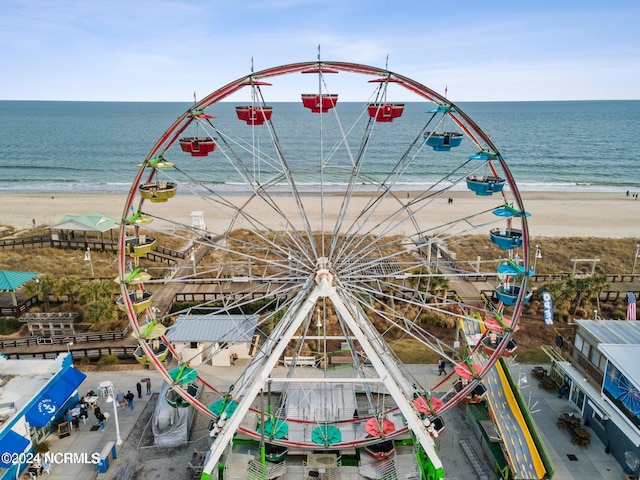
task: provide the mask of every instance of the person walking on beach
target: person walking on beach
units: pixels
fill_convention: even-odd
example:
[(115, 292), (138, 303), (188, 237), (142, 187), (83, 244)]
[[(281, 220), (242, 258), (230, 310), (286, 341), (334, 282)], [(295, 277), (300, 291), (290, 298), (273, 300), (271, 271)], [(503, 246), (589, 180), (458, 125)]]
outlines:
[(446, 375), (445, 366), (445, 362), (443, 358), (440, 358), (438, 362), (438, 376), (440, 376), (442, 374)]
[(128, 392), (125, 396), (126, 401), (127, 399), (128, 405), (132, 411), (134, 407), (133, 402), (135, 396), (129, 389)]
[(136, 387), (139, 400), (141, 397), (142, 399), (142, 386), (139, 380), (136, 384)]

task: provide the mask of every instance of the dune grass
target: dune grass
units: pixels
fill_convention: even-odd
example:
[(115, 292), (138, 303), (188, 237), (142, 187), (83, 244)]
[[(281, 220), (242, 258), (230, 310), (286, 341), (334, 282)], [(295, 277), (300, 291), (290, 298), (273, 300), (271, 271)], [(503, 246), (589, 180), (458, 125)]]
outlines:
[[(570, 237), (562, 238), (540, 237), (534, 237), (530, 239), (531, 256), (535, 255), (535, 245), (539, 247), (542, 257), (536, 260), (536, 274), (555, 274), (572, 272), (573, 266), (572, 258), (588, 259), (597, 258), (595, 273), (604, 275), (621, 274), (631, 274), (635, 251), (638, 240), (634, 238), (614, 239), (590, 237)], [(476, 261), (478, 256), (483, 260), (505, 258), (507, 254), (489, 241), (488, 237), (481, 235), (468, 235), (453, 239), (447, 244), (447, 248), (456, 254), (456, 259), (460, 261)], [(577, 262), (576, 272), (591, 273), (591, 264), (587, 262)]]

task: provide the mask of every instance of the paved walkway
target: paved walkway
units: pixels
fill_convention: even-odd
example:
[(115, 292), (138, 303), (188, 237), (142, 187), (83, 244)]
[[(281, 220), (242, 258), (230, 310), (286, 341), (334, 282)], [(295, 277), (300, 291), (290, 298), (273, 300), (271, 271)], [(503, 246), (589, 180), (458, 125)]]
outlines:
[[(530, 376), (532, 365), (515, 365), (510, 368), (514, 379), (520, 379), (521, 390), (525, 399), (528, 403), (544, 444), (555, 467), (554, 480), (570, 480), (621, 479), (625, 478), (623, 469), (614, 457), (605, 452), (605, 446), (589, 427), (584, 427), (591, 435), (591, 443), (589, 447), (582, 448), (571, 443), (571, 436), (568, 431), (557, 428), (557, 419), (561, 414), (572, 412), (579, 414), (575, 406), (565, 398), (558, 398), (557, 392), (548, 392), (538, 387), (538, 381)], [(550, 369), (548, 364), (543, 368)]]
[[(58, 462), (52, 464), (51, 474), (44, 477), (48, 480), (88, 480), (98, 477), (96, 464), (90, 463), (91, 455), (95, 453), (100, 453), (107, 442), (116, 441), (116, 424), (113, 403), (107, 403), (106, 398), (102, 397), (97, 400), (102, 412), (109, 412), (110, 416), (104, 431), (99, 430), (91, 431), (91, 427), (96, 426), (97, 422), (90, 410), (86, 424), (80, 422), (78, 431), (74, 430), (70, 436), (61, 439), (54, 433), (48, 439), (51, 453), (65, 452), (79, 454), (74, 458), (60, 458)], [(152, 370), (133, 370), (131, 371), (112, 371), (86, 372), (87, 377), (77, 390), (81, 396), (90, 390), (96, 391), (101, 382), (108, 380), (112, 382), (116, 391), (120, 388), (125, 393), (130, 389), (136, 396), (134, 403), (134, 409), (127, 408), (117, 411), (121, 437), (124, 442), (128, 436), (151, 396), (146, 396), (146, 388), (143, 383), (142, 398), (137, 399), (136, 382), (145, 377), (151, 378), (152, 392), (159, 392), (162, 382), (159, 374)], [(81, 454), (85, 454), (90, 461), (86, 463), (77, 458), (85, 456)]]
[[(563, 413), (573, 411), (572, 406), (566, 399), (557, 398), (557, 393), (550, 393), (538, 388), (537, 381), (530, 376), (531, 365), (516, 365), (511, 368), (514, 379), (520, 379), (523, 395), (528, 401), (542, 437), (556, 470), (553, 480), (571, 480), (624, 478), (624, 471), (614, 458), (605, 452), (605, 447), (592, 431), (591, 445), (584, 449), (571, 444), (570, 434), (556, 427), (557, 418)], [(102, 410), (110, 412), (111, 416), (104, 431), (91, 431), (91, 427), (97, 424), (94, 417), (90, 417), (84, 426), (81, 422), (79, 431), (75, 431), (68, 437), (60, 439), (53, 433), (49, 439), (51, 453), (66, 452), (90, 456), (94, 453), (100, 453), (107, 442), (117, 440), (113, 405), (100, 397), (99, 404)], [(87, 372), (87, 378), (79, 388), (81, 395), (91, 389), (96, 390), (100, 383), (106, 380), (113, 382), (116, 389), (131, 390), (135, 393), (135, 383), (148, 375), (152, 380), (152, 392), (159, 392), (161, 381), (159, 374), (151, 369), (119, 372)], [(96, 464), (79, 462), (68, 458), (52, 466), (52, 474), (44, 477), (48, 480), (99, 480), (106, 476), (98, 474)], [(143, 385), (143, 399), (134, 399), (134, 409), (117, 410), (122, 441), (127, 439), (150, 397), (146, 395)], [(222, 368), (208, 367), (206, 374), (214, 386), (223, 388), (231, 379), (236, 377), (243, 365)], [(417, 377), (425, 377), (426, 384), (434, 384), (438, 381), (436, 365), (410, 365), (409, 370)], [(455, 451), (442, 444), (441, 454), (444, 458)], [(118, 467), (117, 457), (110, 468)]]

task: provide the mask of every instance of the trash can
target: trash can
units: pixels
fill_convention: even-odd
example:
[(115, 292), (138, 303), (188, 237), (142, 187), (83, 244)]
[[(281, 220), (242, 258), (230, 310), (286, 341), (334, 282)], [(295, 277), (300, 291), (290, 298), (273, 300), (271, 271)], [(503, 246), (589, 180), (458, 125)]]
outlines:
[(100, 454), (100, 459), (97, 465), (97, 469), (99, 473), (106, 473), (110, 466), (110, 464), (116, 456), (116, 449), (115, 442), (111, 441), (106, 443), (102, 450)]

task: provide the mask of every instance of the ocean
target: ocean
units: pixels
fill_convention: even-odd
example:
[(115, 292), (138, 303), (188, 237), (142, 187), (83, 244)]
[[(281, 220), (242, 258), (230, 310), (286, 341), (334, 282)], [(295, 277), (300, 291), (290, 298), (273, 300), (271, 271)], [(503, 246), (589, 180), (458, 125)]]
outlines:
[[(158, 139), (176, 119), (191, 106), (186, 102), (77, 102), (55, 101), (0, 101), (0, 192), (41, 193), (72, 193), (126, 192), (130, 189), (138, 168)], [(550, 101), (546, 102), (465, 102), (458, 105), (487, 133), (506, 159), (518, 187), (521, 191), (586, 191), (621, 192), (640, 187), (640, 101)], [(275, 102), (273, 121), (282, 138), (291, 132), (293, 153), (286, 153), (292, 157), (304, 157), (304, 146), (317, 136), (313, 126), (309, 126), (309, 112), (297, 103)], [(222, 102), (212, 108), (219, 122), (229, 129), (248, 127), (235, 118), (234, 103)], [(377, 172), (382, 175), (391, 169), (397, 158), (387, 158), (384, 153), (372, 151), (370, 156)], [(222, 188), (232, 190), (240, 181), (236, 171), (221, 168), (216, 177)], [(427, 167), (410, 173), (413, 183), (437, 181), (438, 171)], [(407, 103), (404, 117), (425, 116), (424, 103)], [(393, 123), (394, 135), (389, 134), (389, 142), (399, 141), (402, 131), (402, 118)], [(338, 103), (342, 114), (360, 108), (361, 104)]]

